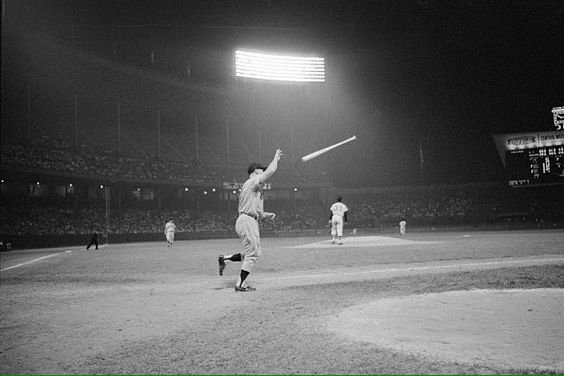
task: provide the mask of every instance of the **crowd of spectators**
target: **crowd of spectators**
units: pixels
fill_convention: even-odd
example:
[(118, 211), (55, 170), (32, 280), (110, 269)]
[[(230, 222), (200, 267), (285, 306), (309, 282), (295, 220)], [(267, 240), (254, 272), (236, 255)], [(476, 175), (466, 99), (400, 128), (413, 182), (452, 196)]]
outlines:
[[(66, 209), (51, 207), (44, 207), (28, 209), (13, 207), (4, 209), (1, 215), (1, 234), (6, 235), (73, 235), (88, 234), (95, 231), (100, 233), (105, 232), (106, 224), (105, 213), (104, 209)], [(165, 210), (161, 211), (145, 209), (124, 209), (122, 213), (110, 215), (109, 225), (110, 233), (115, 234), (142, 234), (159, 233), (163, 231), (165, 223), (170, 219), (174, 220), (177, 227), (177, 231), (190, 233), (197, 232), (203, 233), (226, 232), (233, 232), (237, 213), (228, 213), (224, 211), (203, 211), (196, 213), (186, 210)], [(315, 229), (323, 226), (326, 221), (314, 216), (310, 211), (302, 208), (296, 212), (283, 211), (279, 213), (276, 221), (262, 221), (263, 230), (288, 231), (303, 229)]]
[[(84, 177), (131, 181), (149, 183), (160, 181), (165, 182), (183, 182), (204, 181), (217, 182), (218, 178), (230, 179), (233, 171), (226, 166), (217, 166), (212, 169), (203, 169), (201, 161), (194, 159), (190, 161), (161, 158), (151, 154), (124, 155), (111, 150), (85, 145), (78, 145), (76, 148), (55, 137), (42, 135), (34, 135), (32, 147), (21, 143), (2, 144), (2, 169), (13, 170), (26, 170), (46, 172), (53, 174), (72, 175)], [(239, 161), (245, 165), (249, 161)], [(316, 179), (311, 176), (310, 180)]]
[[(470, 199), (462, 197), (437, 195), (435, 196), (423, 196), (419, 199), (412, 197), (408, 199), (397, 197), (352, 200), (347, 203), (349, 207), (348, 227), (367, 228), (393, 226), (402, 218), (417, 222), (435, 224), (441, 221), (461, 223), (468, 219), (472, 204)], [(233, 232), (237, 213), (223, 209), (192, 211), (187, 209), (165, 210), (134, 208), (126, 208), (119, 212), (112, 212), (108, 222), (110, 234), (145, 234), (162, 232), (166, 222), (171, 219), (175, 221), (178, 232), (198, 233)], [(30, 209), (18, 206), (6, 207), (1, 214), (2, 224), (1, 232), (5, 235), (68, 235), (87, 234), (94, 231), (105, 232), (106, 226), (105, 210), (101, 208), (95, 209), (89, 208), (77, 209), (50, 207), (35, 207)], [(261, 228), (266, 231), (285, 232), (308, 231), (324, 231), (328, 228), (329, 209), (320, 204), (316, 205), (296, 204), (289, 208), (287, 204), (271, 209), (278, 214), (274, 221), (266, 220), (261, 222)]]
[(408, 219), (413, 223), (425, 224), (454, 223), (461, 223), (469, 221), (473, 212), (473, 201), (467, 192), (461, 191), (448, 192), (437, 190), (437, 191), (414, 194), (408, 194), (384, 195), (387, 197), (372, 197), (353, 200), (349, 205), (351, 211), (350, 218), (360, 227), (375, 227), (395, 224), (402, 219)]
[[(412, 225), (470, 224), (474, 221), (494, 220), (506, 214), (533, 215), (539, 218), (550, 212), (552, 217), (561, 217), (562, 200), (554, 200), (554, 191), (547, 194), (532, 191), (525, 195), (523, 190), (509, 194), (502, 189), (451, 186), (446, 188), (432, 187), (425, 189), (393, 189), (377, 193), (345, 195), (344, 201), (349, 208), (349, 228), (378, 228), (396, 226), (401, 219), (405, 219)], [(3, 207), (1, 218), (1, 236), (52, 235), (82, 235), (94, 232), (118, 234), (140, 234), (161, 233), (166, 222), (171, 219), (175, 221), (178, 232), (203, 233), (233, 232), (237, 213), (220, 209), (192, 211), (187, 209), (165, 210), (128, 208), (112, 213), (106, 222), (104, 209), (82, 208), (66, 208), (39, 205)], [(8, 170), (23, 167), (64, 174), (77, 174), (83, 176), (129, 179), (140, 182), (159, 179), (177, 182), (183, 179), (192, 180), (206, 177), (196, 162), (191, 164), (167, 161), (141, 160), (117, 155), (109, 150), (94, 152), (84, 145), (78, 151), (61, 141), (50, 137), (37, 136), (32, 148), (14, 144), (2, 148), (2, 168)], [(262, 230), (280, 232), (327, 231), (330, 203), (274, 202), (275, 208), (268, 209), (277, 213), (277, 220), (261, 222)], [(544, 203), (538, 199), (544, 196), (548, 198)]]
[[(4, 207), (0, 216), (2, 236), (57, 235), (84, 235), (94, 232), (105, 233), (108, 223), (108, 234), (161, 234), (165, 223), (171, 219), (175, 221), (177, 232), (209, 234), (218, 233), (233, 234), (237, 213), (223, 209), (204, 210), (196, 211), (187, 209), (161, 210), (141, 208), (126, 208), (119, 212), (111, 212), (109, 221), (106, 221), (104, 208), (87, 208), (77, 209), (42, 206), (32, 208), (14, 205)], [(438, 191), (433, 193), (425, 193), (417, 197), (413, 195), (406, 197), (402, 195), (383, 197), (351, 197), (347, 204), (349, 208), (347, 228), (367, 228), (378, 229), (396, 227), (400, 220), (405, 219), (412, 225), (427, 226), (483, 223), (489, 221), (500, 220), (498, 207), (492, 206), (477, 219), (474, 199), (462, 193), (449, 192), (452, 194)], [(275, 208), (268, 209), (277, 212), (277, 219), (260, 221), (262, 230), (283, 233), (307, 232), (322, 233), (327, 231), (329, 215), (328, 205), (295, 204), (290, 207), (287, 203)], [(538, 204), (531, 203), (531, 209), (527, 214), (538, 215)], [(529, 219), (536, 220), (542, 217), (537, 216)]]
[(38, 170), (46, 172), (106, 178), (131, 180), (141, 182), (152, 182), (156, 180), (175, 181), (186, 179), (193, 179), (196, 174), (205, 177), (201, 170), (193, 164), (170, 161), (157, 161), (157, 159), (137, 158), (122, 156), (110, 150), (97, 150), (93, 152), (85, 145), (81, 145), (77, 150), (65, 143), (57, 139), (45, 136), (37, 136), (34, 140), (34, 144), (32, 148), (17, 144), (5, 145), (2, 149), (2, 163), (4, 167), (17, 169), (21, 168)]

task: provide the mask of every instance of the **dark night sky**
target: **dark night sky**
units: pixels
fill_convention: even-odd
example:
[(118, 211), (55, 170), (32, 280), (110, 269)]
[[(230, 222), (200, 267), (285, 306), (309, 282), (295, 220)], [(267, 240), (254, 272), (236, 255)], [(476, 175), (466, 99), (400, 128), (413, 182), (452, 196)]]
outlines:
[(225, 67), (215, 61), (238, 45), (320, 52), (326, 56), (328, 76), (324, 94), (338, 102), (338, 108), (354, 113), (349, 122), (335, 127), (325, 138), (336, 142), (356, 133), (360, 140), (317, 162), (328, 171), (338, 186), (413, 184), (419, 182), (419, 144), (424, 150), (424, 181), (442, 183), (499, 179), (502, 167), (491, 138), (492, 134), (553, 130), (551, 108), (564, 105), (564, 1), (481, 1), (475, 0), (453, 1), (415, 0), (385, 1), (133, 1), (126, 0), (103, 1), (74, 1), (6, 2), (5, 18), (27, 14), (26, 23), (44, 31), (64, 29), (64, 25), (127, 25), (129, 30), (146, 30), (151, 24), (151, 44), (163, 46), (170, 44), (171, 35), (192, 51), (192, 74), (211, 80)]

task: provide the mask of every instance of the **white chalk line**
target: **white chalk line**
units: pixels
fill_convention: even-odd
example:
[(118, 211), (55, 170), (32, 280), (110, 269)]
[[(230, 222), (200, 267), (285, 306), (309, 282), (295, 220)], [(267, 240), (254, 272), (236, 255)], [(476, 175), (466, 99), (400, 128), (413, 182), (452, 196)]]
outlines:
[(45, 256), (32, 260), (26, 262), (11, 266), (6, 268), (0, 269), (0, 271), (4, 271), (16, 268), (39, 261), (45, 259), (59, 255), (61, 253), (55, 253), (57, 254), (53, 254)]
[[(42, 260), (51, 257), (56, 256), (62, 253), (71, 253), (75, 251), (71, 250), (67, 250), (60, 253), (53, 254), (45, 256), (29, 261), (15, 265), (1, 269), (0, 270), (0, 271), (4, 271), (16, 268)], [(79, 249), (81, 250), (76, 250), (79, 251), (83, 251), (87, 252), (90, 250)], [(99, 248), (102, 248), (106, 245), (100, 245)]]
[(297, 275), (280, 277), (272, 277), (264, 278), (264, 280), (300, 279), (309, 278), (319, 278), (338, 275), (339, 276), (347, 276), (352, 275), (356, 276), (364, 274), (399, 272), (415, 271), (432, 269), (449, 268), (455, 268), (473, 266), (499, 265), (512, 264), (530, 264), (531, 262), (538, 264), (547, 263), (551, 263), (555, 261), (564, 262), (564, 257), (552, 257), (554, 258), (530, 259), (530, 258), (515, 260), (504, 260), (466, 263), (439, 265), (422, 266), (416, 267), (394, 268), (362, 271), (346, 272), (329, 272), (322, 274)]

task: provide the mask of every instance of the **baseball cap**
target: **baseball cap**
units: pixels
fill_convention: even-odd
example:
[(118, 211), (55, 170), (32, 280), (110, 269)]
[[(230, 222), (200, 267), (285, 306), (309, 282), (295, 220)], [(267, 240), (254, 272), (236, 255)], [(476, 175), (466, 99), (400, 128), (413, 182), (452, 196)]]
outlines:
[(256, 169), (262, 169), (263, 171), (266, 170), (266, 167), (262, 166), (262, 164), (255, 162), (254, 162), (250, 164), (248, 168), (248, 173), (249, 175), (253, 173)]

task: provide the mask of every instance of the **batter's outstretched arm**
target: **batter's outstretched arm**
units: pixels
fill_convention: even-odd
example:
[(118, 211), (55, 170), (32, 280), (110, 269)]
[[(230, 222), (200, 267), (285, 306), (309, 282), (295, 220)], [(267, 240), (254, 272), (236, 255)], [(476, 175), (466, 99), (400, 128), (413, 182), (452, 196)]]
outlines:
[(271, 212), (261, 212), (260, 215), (261, 218), (269, 219), (273, 220), (276, 216), (276, 214)]
[(281, 150), (277, 149), (276, 151), (273, 159), (267, 168), (263, 173), (259, 175), (259, 182), (262, 183), (272, 176), (276, 171), (278, 166), (278, 161), (281, 157), (283, 155)]

